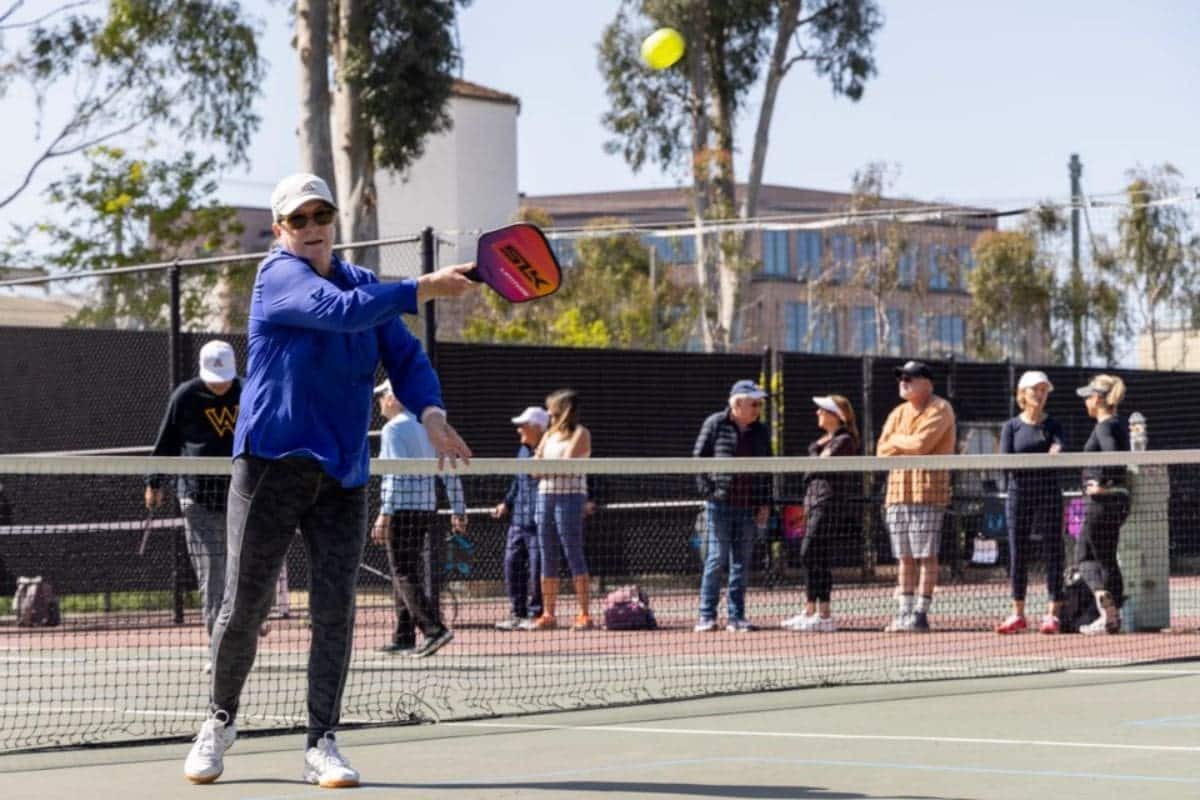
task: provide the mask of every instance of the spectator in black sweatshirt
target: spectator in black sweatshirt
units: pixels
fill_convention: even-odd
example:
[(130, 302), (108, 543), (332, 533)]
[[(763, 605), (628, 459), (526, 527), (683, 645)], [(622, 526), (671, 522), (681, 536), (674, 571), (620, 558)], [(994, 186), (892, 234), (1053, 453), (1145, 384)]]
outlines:
[[(199, 376), (180, 384), (172, 394), (160, 426), (153, 452), (153, 456), (231, 457), (241, 394), (241, 382), (237, 376), (236, 358), (232, 347), (224, 341), (212, 340), (201, 347)], [(226, 537), (226, 501), (229, 477), (182, 475), (177, 482), (177, 496), (184, 520), (188, 552), (198, 579), (203, 619), (210, 637), (222, 602), (225, 583)], [(149, 510), (165, 504), (161, 475), (151, 475), (146, 479), (145, 504)]]
[[(1130, 513), (1130, 498), (1124, 465), (1085, 468), (1083, 476), (1086, 501), (1083, 525), (1076, 546), (1076, 557), (1081, 575), (1095, 594), (1102, 615), (1096, 621), (1080, 629), (1081, 633), (1091, 635), (1120, 633), (1120, 611), (1124, 598), (1122, 577), (1116, 556), (1120, 529)], [(1127, 421), (1118, 415), (1118, 407), (1125, 394), (1125, 385), (1119, 377), (1103, 374), (1092, 378), (1088, 385), (1078, 389), (1077, 394), (1084, 398), (1089, 416), (1098, 422), (1083, 448), (1085, 452), (1129, 451), (1130, 447)]]

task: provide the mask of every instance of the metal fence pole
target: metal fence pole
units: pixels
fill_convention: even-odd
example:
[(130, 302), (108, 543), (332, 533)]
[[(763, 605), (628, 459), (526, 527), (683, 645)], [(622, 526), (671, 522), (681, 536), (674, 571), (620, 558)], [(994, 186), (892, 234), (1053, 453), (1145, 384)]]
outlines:
[[(423, 310), (424, 320), (424, 343), (426, 352), (432, 366), (436, 371), (438, 364), (436, 334), (435, 304), (433, 300), (428, 300)], [(422, 231), (421, 240), (422, 274), (427, 275), (435, 271), (436, 267), (434, 231), (432, 227), (427, 227)]]
[[(183, 381), (181, 314), (180, 264), (176, 261), (168, 268), (170, 321), (169, 340), (169, 374), (171, 391)], [(183, 530), (176, 530), (173, 537), (172, 581), (173, 591), (174, 624), (182, 624), (184, 619), (184, 582), (187, 571), (187, 560), (186, 543)]]

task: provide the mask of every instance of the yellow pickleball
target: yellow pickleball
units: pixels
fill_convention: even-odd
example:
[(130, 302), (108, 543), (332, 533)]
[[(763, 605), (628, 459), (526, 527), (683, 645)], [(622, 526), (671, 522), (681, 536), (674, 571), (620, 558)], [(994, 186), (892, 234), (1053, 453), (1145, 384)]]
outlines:
[(648, 36), (643, 42), (641, 48), (641, 55), (644, 62), (653, 69), (660, 70), (668, 68), (674, 64), (683, 56), (685, 49), (685, 43), (681, 34), (673, 28), (665, 27), (657, 30)]

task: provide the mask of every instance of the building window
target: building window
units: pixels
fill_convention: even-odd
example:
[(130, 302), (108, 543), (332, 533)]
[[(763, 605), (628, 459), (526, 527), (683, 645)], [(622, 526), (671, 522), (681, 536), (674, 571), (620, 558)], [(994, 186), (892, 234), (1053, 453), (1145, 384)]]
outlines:
[(959, 272), (959, 287), (965, 291), (968, 286), (968, 276), (974, 265), (973, 254), (970, 246), (966, 245), (962, 245), (957, 248), (957, 253)]
[(552, 239), (550, 242), (551, 247), (560, 264), (564, 266), (575, 266), (575, 241), (568, 239)]
[(797, 238), (797, 259), (799, 267), (799, 276), (807, 278), (815, 278), (819, 276), (821, 270), (822, 248), (822, 239), (820, 231), (799, 231)]
[(785, 349), (789, 351), (802, 351), (806, 342), (808, 327), (808, 307), (806, 303), (788, 302), (785, 307)]
[(898, 261), (898, 285), (903, 288), (911, 288), (915, 283), (916, 266), (919, 253), (919, 249), (917, 245), (913, 244), (904, 247), (900, 254)]
[(762, 246), (763, 270), (765, 274), (775, 276), (790, 276), (788, 231), (762, 231)]
[(965, 355), (966, 333), (965, 319), (960, 315), (923, 315), (921, 319), (922, 348), (929, 354), (934, 356)]
[(886, 354), (892, 356), (899, 356), (904, 354), (905, 350), (904, 313), (902, 309), (894, 308), (888, 308), (886, 314), (888, 325)]
[(851, 309), (851, 315), (852, 349), (854, 353), (868, 354), (876, 352), (878, 340), (875, 310), (873, 306), (856, 306)]
[(648, 247), (653, 248), (657, 265), (684, 264), (693, 264), (695, 260), (695, 242), (693, 237), (689, 236), (672, 237), (644, 236), (641, 241)]
[(946, 262), (949, 254), (947, 246), (942, 245), (930, 245), (927, 250), (928, 256), (928, 288), (932, 290), (947, 290), (951, 288), (949, 273), (949, 266)]
[(826, 354), (834, 354), (839, 352), (839, 343), (837, 316), (833, 309), (819, 307), (813, 317), (810, 352)]
[(837, 283), (843, 283), (848, 280), (849, 270), (855, 259), (855, 243), (852, 237), (845, 234), (835, 234), (830, 237), (830, 246), (833, 268), (833, 280)]

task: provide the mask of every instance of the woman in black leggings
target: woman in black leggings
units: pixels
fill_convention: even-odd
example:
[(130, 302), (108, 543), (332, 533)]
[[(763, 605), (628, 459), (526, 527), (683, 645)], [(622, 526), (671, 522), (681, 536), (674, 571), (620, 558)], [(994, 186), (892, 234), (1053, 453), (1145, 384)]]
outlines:
[[(824, 633), (836, 631), (836, 625), (831, 614), (832, 564), (837, 538), (846, 528), (853, 496), (853, 486), (857, 476), (853, 473), (811, 473), (806, 477), (805, 510), (805, 534), (801, 547), (801, 554), (807, 573), (806, 590), (807, 600), (804, 612), (784, 621), (782, 627), (791, 631)], [(814, 397), (818, 425), (825, 433), (808, 447), (809, 457), (829, 457), (858, 455), (860, 440), (853, 408), (847, 399), (840, 395)]]
[[(1126, 469), (1122, 466), (1089, 467), (1084, 470), (1085, 514), (1075, 553), (1081, 575), (1095, 594), (1102, 615), (1094, 622), (1080, 629), (1081, 633), (1091, 635), (1119, 633), (1121, 624), (1120, 609), (1123, 603), (1123, 581), (1116, 555), (1120, 529), (1130, 512), (1130, 496), (1126, 481)], [(1099, 374), (1077, 392), (1085, 401), (1089, 416), (1097, 420), (1096, 425), (1084, 448), (1085, 452), (1129, 451), (1128, 423), (1116, 412), (1125, 392), (1125, 385), (1119, 377)]]
[[(1062, 501), (1056, 470), (1016, 469), (1007, 472), (1007, 494), (1005, 506), (1009, 542), (1012, 613), (994, 629), (1000, 634), (1016, 634), (1028, 629), (1025, 613), (1029, 553), (1035, 533), (1040, 537), (1045, 557), (1048, 607), (1039, 628), (1042, 634), (1057, 634), (1060, 630), (1059, 614), (1063, 595), (1063, 574), (1064, 550), (1062, 534)], [(1027, 371), (1021, 376), (1015, 395), (1021, 414), (1007, 421), (1001, 432), (1001, 454), (1040, 454), (1061, 452), (1065, 437), (1062, 425), (1045, 411), (1047, 400), (1053, 386), (1043, 371)]]

